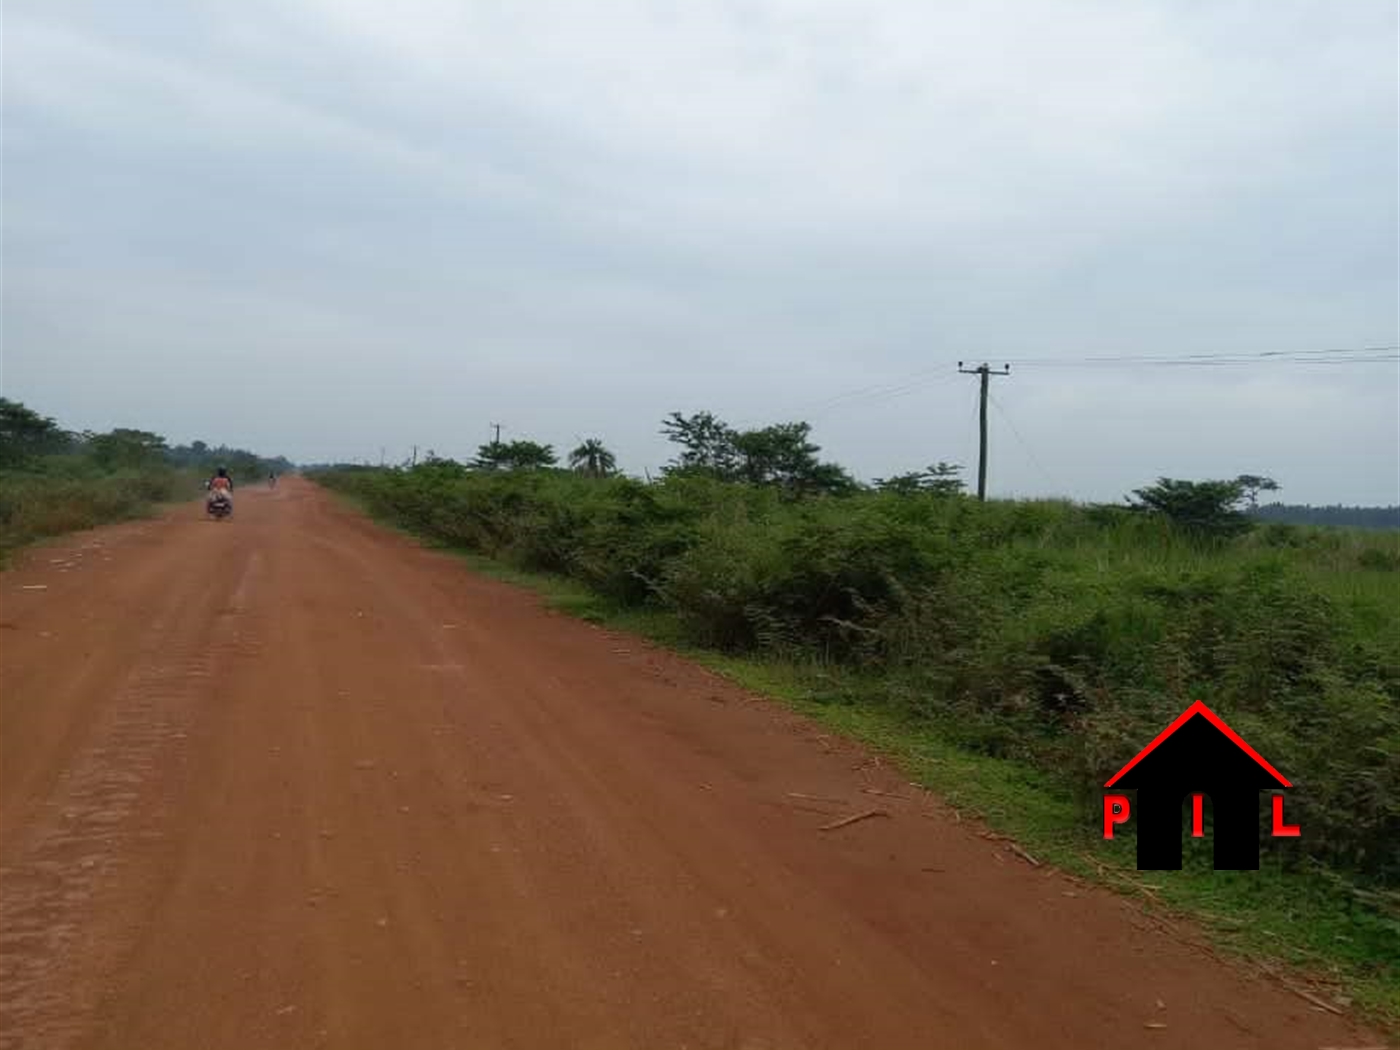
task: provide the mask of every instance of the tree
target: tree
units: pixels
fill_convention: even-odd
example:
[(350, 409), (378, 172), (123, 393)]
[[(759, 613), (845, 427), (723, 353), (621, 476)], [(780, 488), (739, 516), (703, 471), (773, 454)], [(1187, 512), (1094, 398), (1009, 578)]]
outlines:
[(1198, 535), (1216, 537), (1227, 537), (1247, 531), (1251, 527), (1249, 518), (1238, 507), (1246, 495), (1239, 480), (1188, 481), (1160, 477), (1155, 485), (1133, 491), (1138, 500), (1133, 509), (1165, 516), (1175, 525)]
[(196, 440), (187, 445), (177, 445), (164, 450), (164, 458), (174, 465), (208, 474), (219, 466), (225, 466), (233, 477), (249, 481), (266, 478), (270, 473), (284, 474), (294, 469), (294, 465), (283, 456), (267, 458), (250, 451), (221, 445), (214, 447), (201, 440)]
[(1326, 506), (1292, 505), (1275, 502), (1261, 506), (1251, 514), (1258, 520), (1275, 523), (1380, 529), (1400, 529), (1400, 506)]
[(164, 459), (167, 447), (165, 438), (152, 432), (128, 428), (117, 428), (109, 432), (87, 436), (87, 444), (95, 460), (106, 469), (139, 468)]
[(43, 416), (19, 402), (0, 397), (0, 467), (20, 465), (36, 457), (64, 451), (71, 442), (70, 436), (51, 418)]
[(568, 460), (571, 468), (580, 473), (593, 477), (604, 477), (616, 472), (616, 460), (614, 455), (598, 438), (590, 438), (585, 440), (569, 454)]
[(507, 454), (505, 442), (493, 441), (481, 445), (472, 463), (473, 467), (483, 470), (507, 469)]
[(506, 443), (495, 441), (481, 445), (472, 466), (486, 470), (522, 470), (537, 469), (554, 466), (558, 459), (552, 446), (528, 440), (516, 440)]
[(782, 423), (743, 431), (736, 430), (706, 411), (688, 417), (676, 411), (662, 423), (662, 432), (683, 450), (665, 469), (668, 474), (702, 474), (723, 480), (783, 488), (789, 495), (840, 494), (855, 491), (859, 486), (842, 467), (818, 460), (819, 447), (810, 441), (810, 424), (803, 422)]
[(738, 461), (737, 468), (740, 479), (756, 485), (778, 485), (790, 488), (799, 487), (804, 479), (809, 478), (818, 464), (817, 454), (821, 449), (809, 441), (810, 425), (803, 422), (771, 425), (763, 428), (732, 433), (731, 442)]
[(874, 486), (878, 491), (902, 495), (912, 495), (921, 492), (926, 472), (921, 470), (908, 472), (885, 478), (876, 477), (873, 481)]
[(860, 491), (861, 486), (851, 474), (838, 464), (827, 462), (818, 462), (793, 483), (793, 491), (798, 495), (817, 494), (839, 496), (851, 495)]
[(965, 489), (965, 484), (959, 476), (963, 468), (961, 465), (953, 465), (940, 460), (938, 463), (929, 467), (926, 473), (927, 479), (925, 489), (933, 494), (943, 496), (961, 495)]
[(1240, 487), (1249, 505), (1249, 510), (1252, 512), (1257, 509), (1259, 492), (1277, 492), (1280, 488), (1279, 484), (1272, 478), (1265, 476), (1245, 474), (1238, 476), (1235, 480)]
[(671, 441), (681, 446), (681, 451), (667, 468), (667, 472), (707, 473), (726, 480), (734, 479), (738, 456), (734, 446), (734, 431), (726, 424), (708, 412), (700, 412), (688, 417), (679, 412), (673, 412), (662, 423), (662, 433)]
[(904, 495), (923, 493), (939, 496), (953, 496), (962, 494), (966, 486), (959, 476), (963, 467), (941, 461), (922, 470), (909, 472), (886, 479), (878, 478), (873, 482), (878, 490)]

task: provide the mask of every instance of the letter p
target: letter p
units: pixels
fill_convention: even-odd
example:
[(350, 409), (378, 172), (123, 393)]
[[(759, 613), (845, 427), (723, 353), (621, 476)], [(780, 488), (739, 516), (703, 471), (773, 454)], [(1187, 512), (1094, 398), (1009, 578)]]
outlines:
[(1105, 795), (1103, 801), (1103, 815), (1104, 839), (1113, 839), (1113, 826), (1128, 821), (1130, 809), (1128, 796), (1120, 795)]

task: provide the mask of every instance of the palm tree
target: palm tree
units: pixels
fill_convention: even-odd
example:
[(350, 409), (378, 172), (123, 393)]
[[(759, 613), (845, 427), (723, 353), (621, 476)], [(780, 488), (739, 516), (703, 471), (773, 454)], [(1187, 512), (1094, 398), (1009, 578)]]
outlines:
[(584, 441), (568, 455), (569, 463), (571, 468), (580, 473), (594, 477), (603, 477), (616, 472), (616, 462), (615, 457), (598, 438), (591, 438)]

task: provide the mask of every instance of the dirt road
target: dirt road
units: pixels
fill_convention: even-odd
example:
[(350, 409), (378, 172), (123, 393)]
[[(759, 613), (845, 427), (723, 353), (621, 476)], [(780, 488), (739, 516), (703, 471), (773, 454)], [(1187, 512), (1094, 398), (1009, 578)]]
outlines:
[[(157, 521), (117, 526), (33, 551), (0, 579), (0, 905), (0, 1046), (7, 1048), (633, 1048), (1283, 1048), (1379, 1044), (1287, 991), (1243, 976), (1150, 925), (1132, 906), (1027, 864), (953, 820), (862, 752), (672, 656), (541, 609), (536, 600), (359, 519), (307, 483), (289, 479), (276, 491), (241, 492), (231, 522), (204, 522), (195, 503)], [(822, 832), (821, 825), (879, 804), (890, 814)]]

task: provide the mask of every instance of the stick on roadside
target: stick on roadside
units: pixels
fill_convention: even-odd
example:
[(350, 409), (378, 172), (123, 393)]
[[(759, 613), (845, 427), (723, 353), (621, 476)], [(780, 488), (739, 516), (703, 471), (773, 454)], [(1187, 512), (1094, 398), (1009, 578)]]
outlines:
[(889, 817), (888, 811), (881, 809), (870, 809), (821, 826), (818, 830), (825, 831), (834, 830), (869, 818), (878, 817)]
[(1014, 843), (1009, 843), (1008, 848), (1017, 855), (1034, 867), (1040, 867), (1041, 862), (1035, 858), (1021, 847)]

